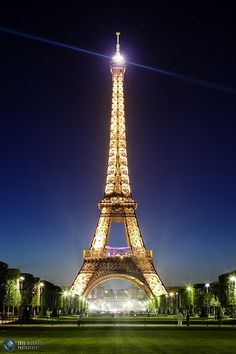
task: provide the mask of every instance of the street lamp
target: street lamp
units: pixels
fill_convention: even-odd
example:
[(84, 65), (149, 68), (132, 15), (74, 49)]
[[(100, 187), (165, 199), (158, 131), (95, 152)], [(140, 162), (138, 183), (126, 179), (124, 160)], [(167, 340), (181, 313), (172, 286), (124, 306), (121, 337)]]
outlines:
[(64, 299), (63, 304), (65, 315), (67, 312), (67, 297), (69, 294), (70, 293), (66, 290), (64, 290), (63, 295)]
[(232, 282), (236, 283), (236, 276), (230, 276), (229, 280)]
[(168, 298), (169, 296), (167, 292), (165, 295), (165, 311), (168, 315)]
[(25, 279), (25, 277), (24, 276), (20, 276), (19, 280), (20, 284), (20, 290), (22, 290), (23, 286), (23, 282)]
[(72, 310), (72, 316), (74, 314), (75, 310), (75, 296), (74, 292), (71, 296), (71, 300)]
[(234, 283), (234, 298), (233, 303), (234, 309), (232, 310), (235, 310), (235, 306), (236, 292), (236, 276), (230, 276), (229, 281)]
[(208, 293), (210, 285), (211, 284), (207, 283), (205, 285), (207, 296), (207, 316), (209, 312), (209, 304)]
[(42, 292), (44, 285), (44, 283), (42, 282), (39, 283), (40, 295), (40, 311), (42, 317)]
[(81, 296), (81, 307), (83, 313), (85, 310), (85, 297), (83, 296)]
[(178, 313), (179, 309), (179, 293), (177, 292), (175, 293), (176, 299), (175, 297), (176, 305), (176, 313)]
[(169, 294), (170, 300), (171, 310), (171, 314), (175, 313), (174, 312), (174, 307), (173, 302), (174, 292), (170, 292)]
[[(22, 294), (23, 286), (23, 282), (25, 279), (25, 277), (24, 276), (20, 276), (19, 279), (19, 284), (20, 298), (21, 298), (20, 300), (20, 304), (18, 306), (18, 319), (20, 316), (20, 306), (22, 307), (24, 303), (24, 301), (23, 302), (22, 299)], [(14, 314), (14, 309), (13, 311), (13, 316)], [(23, 301), (24, 299), (24, 298), (23, 296)]]
[(188, 285), (186, 289), (189, 294), (189, 310), (191, 313), (191, 305), (193, 309), (193, 314), (194, 312), (194, 294), (193, 290), (194, 290), (192, 285)]

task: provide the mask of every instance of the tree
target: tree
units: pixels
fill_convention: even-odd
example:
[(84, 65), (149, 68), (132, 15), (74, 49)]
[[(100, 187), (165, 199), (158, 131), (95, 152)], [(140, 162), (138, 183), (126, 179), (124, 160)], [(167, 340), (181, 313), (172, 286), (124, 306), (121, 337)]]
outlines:
[(167, 313), (168, 305), (168, 295), (163, 294), (160, 296), (159, 305), (160, 313), (163, 313), (161, 314)]
[(28, 322), (32, 314), (32, 307), (33, 293), (35, 282), (35, 280), (32, 274), (26, 273), (22, 273), (21, 276), (22, 280), (20, 280), (20, 284), (21, 302), (20, 314), (19, 315), (20, 319), (26, 322)]
[(152, 313), (153, 312), (155, 312), (156, 306), (156, 300), (154, 297), (153, 299), (149, 299), (148, 304), (147, 308), (148, 306), (148, 311)]
[(40, 301), (41, 288), (40, 287), (40, 278), (36, 277), (34, 277), (34, 284), (32, 292), (32, 306), (34, 314), (34, 315), (39, 313)]
[(6, 285), (8, 270), (8, 266), (6, 263), (2, 262), (0, 262), (0, 312), (2, 312), (4, 316), (5, 314), (5, 304), (4, 302), (6, 294)]
[(219, 300), (218, 297), (213, 294), (210, 299), (210, 302), (209, 303), (211, 308), (212, 306), (214, 310), (213, 311), (214, 316), (216, 313), (216, 308), (218, 308), (219, 309), (221, 305)]
[(221, 304), (223, 308), (227, 308), (229, 306), (228, 297), (228, 274), (223, 274), (219, 276), (219, 299)]
[(205, 319), (209, 316), (208, 315), (207, 308), (204, 306), (203, 305), (200, 311), (199, 316), (199, 317)]
[(22, 275), (24, 278), (23, 282), (22, 280), (21, 293), (21, 306), (24, 307), (32, 307), (33, 291), (35, 283), (35, 279), (33, 275), (28, 273), (23, 273)]
[(54, 306), (55, 308), (59, 308), (63, 306), (63, 300), (62, 289), (58, 286), (54, 286), (55, 300)]
[(236, 271), (234, 271), (229, 273), (223, 274), (219, 276), (219, 299), (222, 307), (226, 309), (227, 312), (233, 312), (233, 310), (236, 304), (236, 284), (230, 280), (231, 277), (235, 277), (236, 275)]
[(12, 308), (12, 312), (14, 316), (14, 313), (15, 307), (19, 307), (21, 302), (21, 298), (19, 282), (20, 276), (20, 270), (18, 269), (8, 269), (7, 276), (6, 286), (5, 299), (5, 303), (8, 308), (8, 314), (10, 311), (10, 307)]
[(47, 281), (43, 281), (44, 286), (41, 289), (41, 315), (45, 315), (47, 310), (52, 311), (61, 303), (61, 288)]

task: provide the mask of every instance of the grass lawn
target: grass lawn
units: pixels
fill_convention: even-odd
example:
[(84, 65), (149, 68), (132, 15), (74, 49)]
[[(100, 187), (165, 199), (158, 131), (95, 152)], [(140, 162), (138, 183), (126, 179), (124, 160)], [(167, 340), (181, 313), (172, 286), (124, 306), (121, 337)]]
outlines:
[(69, 327), (65, 328), (61, 327), (56, 328), (34, 327), (24, 327), (10, 328), (10, 326), (5, 326), (0, 328), (0, 337), (1, 343), (5, 338), (10, 338), (14, 340), (17, 345), (17, 341), (37, 341), (45, 344), (38, 350), (32, 351), (24, 351), (27, 353), (47, 352), (48, 353), (69, 353), (85, 354), (89, 353), (102, 354), (147, 354), (151, 353), (156, 354), (189, 354), (193, 353), (200, 354), (205, 353), (212, 354), (225, 353), (223, 354), (236, 353), (236, 332), (235, 328), (181, 328), (171, 327), (145, 328), (141, 327), (137, 328), (133, 327), (104, 327), (100, 328), (96, 327)]
[[(156, 323), (161, 324), (171, 324), (173, 325), (177, 323), (176, 315), (162, 316), (162, 315), (157, 317), (153, 316), (148, 317), (146, 316), (140, 316), (134, 317), (121, 315), (123, 316), (116, 316), (115, 318), (111, 316), (89, 316), (83, 317), (82, 321), (86, 324), (90, 323), (94, 324), (98, 323), (102, 324), (103, 323), (111, 324), (115, 322), (118, 323), (129, 323), (152, 324)], [(64, 316), (53, 318), (34, 318), (33, 321), (36, 324), (54, 323), (63, 324), (61, 323), (75, 324), (78, 316), (74, 315), (72, 316)], [(206, 321), (198, 317), (191, 317), (189, 322), (193, 325), (198, 324), (205, 325), (218, 325), (218, 321), (214, 318), (210, 318)], [(236, 325), (236, 320), (226, 318), (222, 322), (222, 324), (232, 325)], [(185, 320), (183, 322), (185, 325)]]

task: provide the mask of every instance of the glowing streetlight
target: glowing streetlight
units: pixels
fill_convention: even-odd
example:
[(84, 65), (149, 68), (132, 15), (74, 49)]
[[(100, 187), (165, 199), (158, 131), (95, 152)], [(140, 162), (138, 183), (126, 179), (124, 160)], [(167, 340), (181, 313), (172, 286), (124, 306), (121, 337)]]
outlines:
[(236, 283), (236, 277), (234, 276), (230, 276), (229, 280), (232, 282)]
[(69, 293), (66, 289), (63, 293), (63, 296), (66, 297), (70, 294)]
[(20, 276), (19, 281), (19, 287), (21, 291), (23, 288), (23, 282), (25, 279), (25, 277), (24, 276)]
[(63, 292), (63, 307), (65, 315), (67, 312), (67, 298), (69, 295), (69, 291), (65, 290)]
[(207, 294), (207, 316), (209, 312), (209, 304), (208, 293), (210, 285), (209, 283), (206, 283), (205, 286)]
[(179, 293), (177, 292), (175, 293), (176, 299), (176, 312), (178, 312), (179, 306), (179, 295), (178, 297)]
[(194, 312), (194, 289), (192, 285), (188, 285), (186, 288), (187, 291), (189, 295), (188, 298), (189, 296), (189, 311), (191, 311), (191, 305), (193, 309), (193, 314)]
[(40, 311), (42, 317), (42, 291), (45, 284), (42, 282), (39, 283), (40, 295)]
[(235, 307), (236, 292), (236, 276), (230, 276), (229, 280), (231, 280), (229, 281), (234, 283), (234, 301), (233, 302)]
[(169, 305), (171, 313), (173, 314), (174, 310), (173, 297), (174, 299), (174, 292), (170, 292), (169, 295), (170, 300)]

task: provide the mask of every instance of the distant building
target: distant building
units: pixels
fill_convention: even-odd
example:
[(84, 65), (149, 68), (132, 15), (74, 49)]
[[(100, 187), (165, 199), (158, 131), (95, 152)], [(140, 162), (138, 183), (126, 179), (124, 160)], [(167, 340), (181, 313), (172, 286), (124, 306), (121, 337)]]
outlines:
[(99, 285), (99, 286), (94, 289), (90, 294), (88, 298), (88, 308), (89, 312), (108, 312), (113, 313), (120, 312), (125, 313), (142, 311), (146, 311), (147, 307), (147, 298), (145, 292), (137, 287), (132, 285), (131, 287), (117, 290), (115, 293), (113, 289), (106, 288)]

